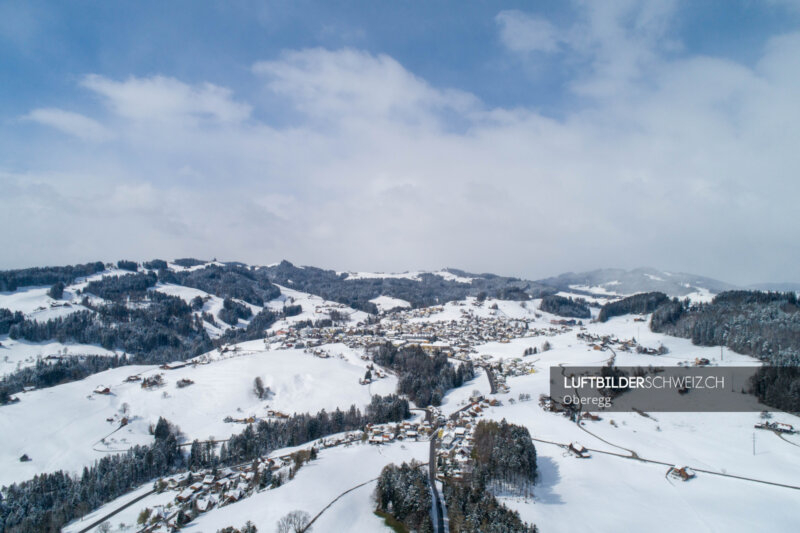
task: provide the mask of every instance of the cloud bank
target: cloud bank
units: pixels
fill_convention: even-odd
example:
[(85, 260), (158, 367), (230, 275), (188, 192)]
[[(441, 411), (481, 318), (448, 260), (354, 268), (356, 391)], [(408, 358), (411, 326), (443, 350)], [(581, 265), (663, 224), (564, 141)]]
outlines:
[(351, 48), (288, 50), (252, 65), (250, 76), (259, 89), (247, 96), (221, 83), (192, 82), (167, 75), (116, 79), (94, 72), (77, 82), (94, 104), (80, 113), (65, 103), (25, 112), (21, 117), (67, 135), (39, 137), (24, 168), (1, 173), (0, 222), (16, 231), (5, 239), (5, 267), (95, 259), (196, 256), (264, 263), (280, 259), (341, 269), (399, 270), (448, 266), (533, 277), (604, 266), (652, 266), (715, 276), (733, 282), (794, 279), (800, 252), (800, 227), (796, 223), (800, 160), (795, 140), (800, 138), (800, 33), (772, 36), (753, 64), (688, 53), (671, 35), (676, 9), (667, 4), (588, 3), (568, 26), (520, 11), (503, 11), (496, 15), (497, 36), (511, 61), (535, 69), (538, 62), (557, 61), (573, 70), (563, 90), (575, 104), (557, 114), (531, 107), (490, 107), (476, 95), (455, 87), (436, 87), (389, 56)]

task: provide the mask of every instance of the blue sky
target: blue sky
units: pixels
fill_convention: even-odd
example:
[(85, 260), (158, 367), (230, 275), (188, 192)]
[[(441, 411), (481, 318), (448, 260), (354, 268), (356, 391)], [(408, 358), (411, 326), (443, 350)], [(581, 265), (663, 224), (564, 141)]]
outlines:
[(6, 191), (0, 222), (20, 227), (4, 244), (0, 268), (104, 259), (191, 255), (267, 263), (281, 258), (340, 269), (399, 270), (448, 266), (533, 277), (606, 266), (652, 266), (715, 276), (734, 282), (795, 280), (800, 234), (790, 215), (796, 214), (798, 160), (792, 140), (797, 138), (800, 5), (796, 2), (342, 2), (38, 2), (0, 3), (0, 183)]
[[(497, 14), (505, 10), (519, 10), (568, 25), (583, 11), (582, 5), (559, 1), (531, 2), (233, 2), (159, 1), (123, 2), (58, 2), (10, 1), (0, 7), (0, 73), (4, 80), (0, 102), (4, 115), (13, 115), (23, 109), (63, 100), (64, 94), (80, 105), (87, 105), (87, 96), (77, 89), (74, 79), (88, 72), (119, 78), (166, 73), (187, 81), (231, 84), (244, 93), (254, 89), (248, 70), (254, 62), (273, 57), (282, 50), (322, 46), (328, 48), (352, 47), (390, 55), (415, 74), (438, 86), (455, 86), (474, 93), (490, 105), (533, 105), (548, 113), (558, 114), (563, 106), (576, 104), (562, 86), (582, 65), (568, 65), (556, 58), (541, 58), (534, 67), (508, 54), (498, 33)], [(722, 0), (678, 3), (669, 34), (685, 47), (674, 54), (711, 54), (753, 64), (769, 35), (796, 30), (800, 12), (788, 4)]]

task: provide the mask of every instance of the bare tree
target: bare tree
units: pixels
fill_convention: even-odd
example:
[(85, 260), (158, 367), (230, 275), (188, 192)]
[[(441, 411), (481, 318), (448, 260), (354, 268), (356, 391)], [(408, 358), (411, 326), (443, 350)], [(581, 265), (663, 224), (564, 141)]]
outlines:
[(276, 531), (278, 533), (299, 533), (310, 532), (311, 528), (309, 527), (310, 517), (309, 513), (300, 510), (296, 510), (289, 513), (280, 519), (277, 524)]

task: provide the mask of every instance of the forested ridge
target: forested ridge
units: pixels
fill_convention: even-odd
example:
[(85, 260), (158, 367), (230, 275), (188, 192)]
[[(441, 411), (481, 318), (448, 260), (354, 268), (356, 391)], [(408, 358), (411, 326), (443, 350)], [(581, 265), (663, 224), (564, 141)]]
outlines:
[(454, 275), (473, 280), (468, 283), (446, 278), (432, 273), (420, 273), (417, 280), (390, 277), (356, 278), (344, 273), (307, 266), (298, 267), (287, 261), (283, 261), (278, 265), (263, 268), (273, 282), (310, 293), (371, 313), (377, 313), (377, 306), (368, 300), (384, 295), (406, 300), (414, 307), (432, 306), (481, 294), (506, 299), (524, 300), (555, 292), (553, 288), (535, 282), (487, 274), (476, 275), (453, 269), (448, 270)]
[(613, 317), (629, 314), (645, 314), (653, 312), (661, 305), (669, 300), (665, 294), (660, 292), (649, 292), (636, 294), (619, 300), (607, 303), (602, 307), (598, 316), (598, 321), (604, 322)]
[(718, 294), (710, 303), (692, 303), (686, 300), (681, 301), (674, 299), (664, 303), (654, 312), (651, 321), (651, 330), (691, 339), (694, 344), (705, 346), (724, 345), (739, 353), (751, 355), (775, 365), (800, 365), (800, 309), (795, 293), (762, 292), (754, 291), (729, 291)]
[(576, 299), (555, 295), (545, 295), (542, 299), (540, 306), (540, 310), (564, 317), (585, 318), (591, 318), (591, 312), (589, 307), (583, 299)]
[(69, 284), (73, 283), (77, 278), (89, 276), (104, 271), (105, 265), (101, 262), (55, 267), (39, 267), (14, 270), (0, 271), (0, 291), (14, 291), (21, 287), (32, 286), (44, 286), (58, 283)]

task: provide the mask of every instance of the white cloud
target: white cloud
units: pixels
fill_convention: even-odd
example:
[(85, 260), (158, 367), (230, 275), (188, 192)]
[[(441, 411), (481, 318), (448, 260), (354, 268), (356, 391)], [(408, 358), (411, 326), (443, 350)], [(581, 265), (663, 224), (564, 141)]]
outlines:
[(41, 108), (32, 111), (22, 118), (25, 120), (30, 120), (59, 130), (70, 135), (75, 136), (84, 140), (97, 142), (107, 140), (113, 137), (112, 133), (97, 121), (77, 113), (67, 111), (55, 108)]
[(405, 69), (397, 61), (386, 55), (375, 55), (352, 49), (333, 51), (317, 48), (295, 51), (287, 51), (277, 60), (260, 62), (254, 65), (253, 71), (264, 77), (271, 90), (289, 99), (297, 109), (310, 116), (327, 119), (381, 119), (417, 122), (432, 118), (432, 114), (446, 110), (466, 112), (478, 102), (472, 95), (456, 90), (438, 90)]
[(517, 10), (506, 10), (499, 13), (495, 19), (500, 27), (500, 39), (509, 50), (516, 52), (553, 52), (558, 50), (560, 42), (557, 28), (546, 19), (532, 15), (526, 14)]
[(559, 28), (545, 18), (516, 10), (502, 11), (495, 18), (502, 42), (509, 51), (525, 55), (531, 52), (562, 52), (565, 56), (564, 63), (581, 68), (570, 84), (573, 91), (583, 96), (606, 97), (632, 89), (631, 84), (640, 81), (650, 74), (661, 58), (660, 52), (679, 50), (679, 43), (667, 37), (676, 9), (675, 0), (657, 0), (645, 3), (628, 0), (597, 2), (576, 0), (573, 6), (577, 15), (574, 22)]
[[(602, 266), (635, 267), (643, 264), (716, 276), (736, 282), (793, 277), (797, 267), (800, 226), (786, 222), (800, 192), (800, 156), (795, 146), (800, 130), (796, 98), (800, 69), (800, 38), (794, 35), (773, 38), (754, 67), (719, 58), (671, 54), (664, 48), (669, 26), (668, 11), (597, 11), (584, 17), (585, 36), (570, 35), (564, 50), (588, 59), (591, 68), (573, 80), (577, 94), (591, 95), (556, 120), (530, 108), (489, 108), (474, 95), (436, 86), (413, 74), (391, 57), (354, 50), (294, 50), (252, 67), (267, 89), (294, 111), (287, 124), (278, 125), (256, 117), (270, 116), (277, 109), (236, 99), (230, 89), (160, 77), (114, 80), (92, 75), (84, 84), (106, 102), (111, 112), (99, 112), (90, 120), (113, 125), (120, 139), (90, 156), (36, 148), (43, 162), (61, 168), (70, 178), (39, 173), (4, 177), (0, 222), (10, 224), (23, 213), (35, 213), (34, 222), (21, 229), (16, 248), (26, 264), (51, 262), (56, 251), (69, 260), (189, 255), (269, 262), (282, 258), (345, 270), (400, 270), (448, 266), (531, 276)], [(24, 245), (57, 235), (37, 251)]]
[(173, 78), (161, 76), (146, 78), (131, 77), (124, 81), (116, 81), (94, 74), (86, 76), (82, 82), (83, 86), (100, 95), (114, 112), (122, 117), (139, 121), (186, 121), (205, 120), (226, 123), (235, 123), (248, 119), (252, 108), (248, 105), (232, 100), (232, 93), (229, 89), (206, 83), (199, 86), (191, 86)]

